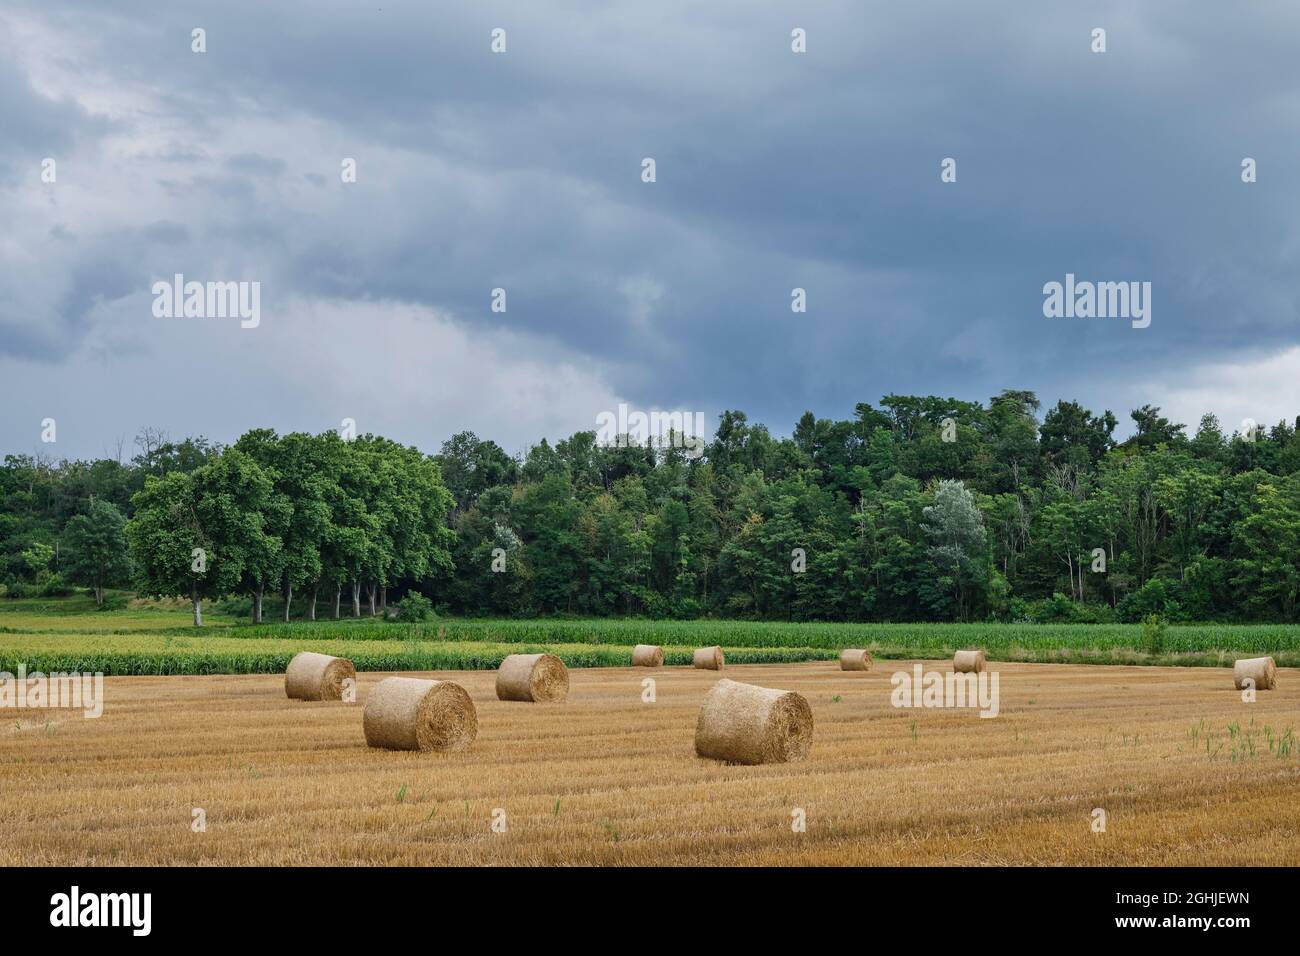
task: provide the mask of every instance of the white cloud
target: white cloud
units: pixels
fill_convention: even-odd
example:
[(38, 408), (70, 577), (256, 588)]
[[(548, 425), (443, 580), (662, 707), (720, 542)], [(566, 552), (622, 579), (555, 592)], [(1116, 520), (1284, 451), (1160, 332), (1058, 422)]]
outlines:
[[(523, 331), (469, 329), (428, 307), (403, 303), (294, 299), (277, 308), (264, 290), (261, 324), (255, 329), (240, 329), (238, 319), (153, 319), (148, 297), (133, 297), (96, 316), (95, 327), (82, 349), (57, 365), (0, 357), (0, 375), (9, 397), (4, 438), (12, 451), (42, 451), (57, 457), (101, 454), (119, 435), (130, 439), (142, 425), (159, 425), (175, 438), (200, 434), (228, 443), (249, 427), (319, 432), (354, 417), (361, 432), (374, 432), (433, 452), (452, 433), (469, 428), (515, 452), (547, 435), (552, 439), (595, 428), (597, 414), (617, 407), (620, 398), (609, 383), (608, 369)], [(59, 444), (39, 445), (39, 421), (49, 415), (59, 422)], [(101, 339), (130, 336), (137, 349), (102, 348)]]
[(267, 352), (265, 374), (274, 374), (279, 361), (270, 357), (291, 354), (294, 340), (324, 338), (332, 347), (282, 371), (303, 395), (312, 395), (322, 408), (356, 409), (359, 430), (370, 430), (366, 416), (377, 422), (376, 431), (429, 447), (459, 430), (471, 429), (518, 450), (544, 436), (565, 437), (579, 430), (594, 429), (598, 412), (617, 407), (619, 398), (608, 383), (608, 371), (586, 357), (577, 356), (525, 331), (470, 329), (425, 306), (386, 302), (297, 301), (290, 306), (290, 318), (277, 329), (274, 315), (267, 320), (267, 342), (257, 350)]
[(1225, 432), (1241, 431), (1243, 420), (1249, 418), (1267, 428), (1282, 420), (1293, 421), (1300, 412), (1300, 346), (1291, 348), (1259, 358), (1203, 364), (1181, 373), (1178, 382), (1164, 381), (1149, 383), (1134, 389), (1135, 406), (1148, 403), (1160, 406), (1165, 417), (1186, 424), (1188, 434), (1193, 436), (1202, 413), (1216, 414)]

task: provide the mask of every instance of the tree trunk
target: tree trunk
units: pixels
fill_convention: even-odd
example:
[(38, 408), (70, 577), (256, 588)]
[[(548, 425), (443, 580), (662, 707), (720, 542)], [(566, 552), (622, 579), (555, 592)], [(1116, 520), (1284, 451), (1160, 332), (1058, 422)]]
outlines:
[(293, 584), (287, 582), (284, 594), (283, 622), (288, 623), (290, 620), (290, 610), (293, 594)]
[(253, 609), (253, 617), (254, 623), (261, 624), (263, 619), (262, 610), (262, 600), (264, 587), (260, 582), (254, 592)]
[(192, 585), (192, 590), (191, 594), (193, 609), (194, 626), (198, 627), (202, 627), (202, 621), (201, 600), (198, 594), (196, 585)]
[(381, 586), (380, 591), (380, 611), (382, 614), (386, 614), (387, 608), (387, 586)]
[(377, 588), (375, 584), (370, 584), (367, 588), (367, 592), (369, 608), (369, 612), (372, 617), (376, 615), (376, 596)]
[(336, 586), (333, 603), (333, 619), (337, 621), (340, 617), (341, 591), (342, 587), (341, 584), (336, 584)]
[(360, 605), (360, 596), (361, 584), (359, 580), (354, 580), (351, 585), (352, 589), (352, 596), (353, 618), (360, 618), (361, 614)]
[(314, 622), (316, 618), (317, 591), (314, 587), (309, 598), (308, 611), (308, 619)]
[(97, 584), (94, 587), (94, 594), (97, 608), (101, 608), (103, 604), (103, 588)]

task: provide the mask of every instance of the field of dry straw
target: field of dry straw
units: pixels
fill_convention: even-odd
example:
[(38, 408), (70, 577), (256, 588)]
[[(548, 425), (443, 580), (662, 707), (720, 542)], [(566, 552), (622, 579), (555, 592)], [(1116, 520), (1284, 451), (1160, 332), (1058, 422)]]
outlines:
[[(0, 734), (0, 864), (961, 864), (1295, 864), (1300, 858), (1300, 758), (1293, 728), (1300, 725), (1300, 671), (1281, 670), (1278, 688), (1245, 705), (1225, 669), (1001, 664), (1001, 716), (981, 720), (973, 710), (909, 710), (890, 707), (890, 673), (912, 662), (881, 661), (866, 673), (843, 673), (836, 662), (726, 667), (724, 677), (801, 692), (812, 705), (816, 726), (811, 755), (801, 764), (733, 767), (695, 757), (692, 737), (699, 705), (719, 674), (680, 667), (573, 669), (568, 703), (546, 705), (497, 701), (492, 672), (436, 672), (464, 686), (478, 707), (479, 736), (466, 752), (421, 754), (367, 749), (361, 732), (361, 705), (382, 674), (360, 674), (357, 704), (290, 702), (278, 675), (107, 678), (104, 715), (95, 720), (67, 711), (9, 712)], [(657, 680), (657, 701), (643, 703), (641, 681)], [(1092, 810), (1107, 811), (1106, 833), (1092, 832)], [(806, 833), (791, 829), (796, 807), (806, 814)], [(195, 807), (206, 813), (206, 832), (193, 829)], [(491, 828), (497, 810), (504, 811), (505, 832)]]

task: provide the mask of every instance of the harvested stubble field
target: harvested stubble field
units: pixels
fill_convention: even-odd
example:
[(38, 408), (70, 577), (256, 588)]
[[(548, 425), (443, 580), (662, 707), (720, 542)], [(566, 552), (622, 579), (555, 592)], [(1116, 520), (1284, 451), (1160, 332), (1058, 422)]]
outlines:
[[(1300, 672), (1280, 671), (1278, 688), (1245, 705), (1225, 669), (1000, 664), (1001, 716), (981, 720), (973, 710), (909, 710), (890, 707), (891, 662), (866, 673), (842, 673), (834, 662), (728, 666), (725, 677), (802, 692), (814, 710), (816, 730), (810, 758), (797, 764), (739, 768), (694, 756), (693, 729), (701, 700), (719, 674), (685, 668), (572, 670), (570, 700), (560, 706), (497, 702), (491, 672), (455, 671), (429, 675), (461, 682), (478, 706), (480, 734), (470, 750), (449, 754), (392, 753), (365, 748), (359, 707), (383, 674), (361, 673), (357, 705), (286, 700), (281, 677), (268, 675), (107, 678), (104, 716), (90, 721), (64, 711), (23, 712), (0, 729), (0, 864), (1086, 864), (1293, 864), (1300, 860), (1300, 755), (1294, 739), (1300, 720)], [(1091, 832), (1094, 807), (1108, 812), (1106, 833)], [(657, 680), (657, 702), (642, 703), (642, 680)], [(192, 808), (206, 810), (207, 832), (192, 832)], [(807, 832), (791, 832), (792, 809), (806, 811)], [(506, 833), (490, 829), (496, 808), (506, 811)]]

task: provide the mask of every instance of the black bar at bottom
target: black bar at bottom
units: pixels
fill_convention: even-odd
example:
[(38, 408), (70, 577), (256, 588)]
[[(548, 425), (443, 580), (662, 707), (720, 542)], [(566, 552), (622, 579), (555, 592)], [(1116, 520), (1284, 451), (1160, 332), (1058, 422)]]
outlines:
[(149, 942), (292, 942), (327, 945), (316, 933), (356, 942), (371, 934), (438, 928), (508, 934), (512, 928), (560, 922), (559, 935), (600, 930), (638, 936), (699, 925), (701, 931), (726, 931), (729, 939), (774, 940), (770, 933), (787, 929), (810, 939), (846, 936), (895, 927), (906, 933), (953, 932), (960, 926), (981, 927), (1029, 940), (1025, 933), (1052, 932), (1050, 939), (1185, 939), (1194, 936), (1225, 943), (1278, 937), (1294, 919), (1295, 870), (1203, 868), (1095, 869), (1063, 868), (728, 869), (388, 869), (342, 868), (238, 868), (115, 869), (29, 868), (0, 870), (8, 934), (112, 938), (127, 945)]

